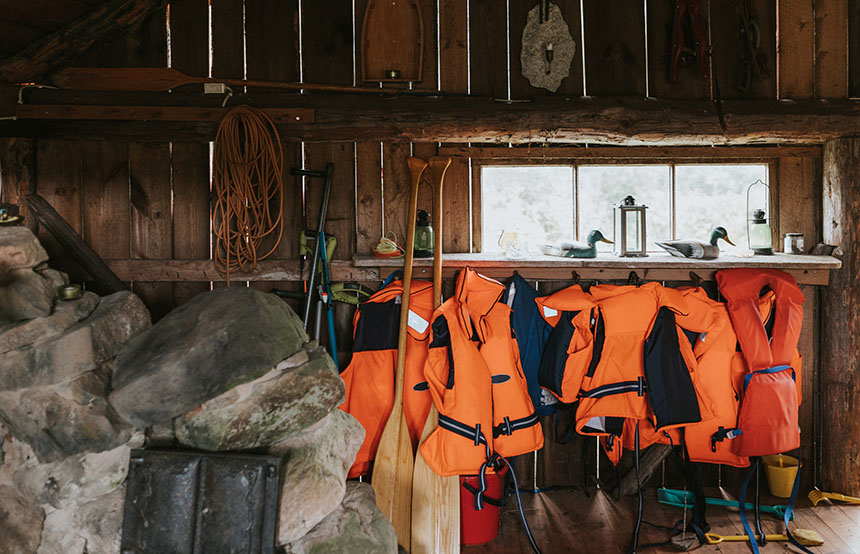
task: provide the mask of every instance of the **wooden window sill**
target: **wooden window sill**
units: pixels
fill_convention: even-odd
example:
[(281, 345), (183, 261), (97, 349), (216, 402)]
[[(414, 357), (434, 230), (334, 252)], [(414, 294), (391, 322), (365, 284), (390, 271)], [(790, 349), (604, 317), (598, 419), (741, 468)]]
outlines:
[[(668, 254), (653, 253), (643, 258), (623, 258), (608, 254), (599, 254), (597, 258), (587, 259), (566, 258), (536, 254), (514, 259), (498, 254), (443, 254), (443, 275), (450, 276), (463, 267), (470, 266), (485, 275), (495, 278), (506, 278), (516, 271), (525, 278), (539, 280), (571, 280), (575, 271), (584, 280), (612, 280), (627, 279), (633, 270), (642, 280), (675, 281), (690, 281), (692, 271), (704, 280), (713, 280), (716, 272), (721, 269), (746, 267), (779, 269), (788, 272), (801, 284), (824, 285), (828, 283), (830, 270), (839, 269), (842, 263), (839, 259), (829, 256), (794, 255), (777, 253), (772, 256), (759, 256), (745, 257), (722, 254), (717, 260), (697, 260), (674, 257)], [(352, 258), (356, 269), (377, 268), (381, 277), (403, 266), (403, 258), (378, 258), (366, 255), (357, 255)], [(432, 278), (432, 258), (415, 258), (414, 271), (415, 278)]]

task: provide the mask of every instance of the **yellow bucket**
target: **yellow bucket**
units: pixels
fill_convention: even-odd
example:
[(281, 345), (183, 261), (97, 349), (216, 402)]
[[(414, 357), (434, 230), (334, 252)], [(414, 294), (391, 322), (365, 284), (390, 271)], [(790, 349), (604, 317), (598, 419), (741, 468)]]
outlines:
[(776, 455), (768, 455), (762, 457), (769, 489), (773, 496), (781, 498), (790, 498), (796, 476), (800, 465), (797, 458), (782, 454)]

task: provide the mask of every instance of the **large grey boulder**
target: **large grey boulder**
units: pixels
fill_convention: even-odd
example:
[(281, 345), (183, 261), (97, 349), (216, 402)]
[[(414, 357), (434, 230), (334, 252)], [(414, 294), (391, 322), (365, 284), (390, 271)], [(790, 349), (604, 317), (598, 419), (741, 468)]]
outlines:
[(305, 431), (273, 447), (269, 453), (282, 457), (281, 498), (286, 500), (280, 503), (278, 522), (278, 544), (284, 544), (298, 540), (341, 504), (346, 490), (346, 477), (364, 437), (364, 428), (354, 417), (340, 410), (334, 410), (331, 414)]
[(80, 299), (67, 301), (59, 301), (55, 304), (53, 312), (49, 316), (32, 319), (14, 326), (3, 329), (0, 335), (0, 354), (27, 346), (38, 341), (56, 337), (87, 317), (94, 311), (99, 302), (99, 296), (91, 292), (85, 292)]
[(71, 456), (60, 461), (51, 463), (38, 463), (31, 461), (18, 468), (13, 475), (14, 486), (27, 495), (35, 499), (36, 503), (61, 508), (69, 502), (79, 503), (104, 496), (123, 485), (127, 477), (130, 451), (142, 447), (144, 440), (143, 432), (136, 432), (126, 444), (104, 452)]
[(80, 375), (96, 368), (115, 356), (130, 338), (148, 328), (151, 324), (149, 313), (139, 298), (130, 292), (121, 291), (102, 298), (97, 307), (90, 316), (71, 327), (64, 334), (36, 342), (30, 345), (12, 350), (0, 355), (0, 390), (7, 390), (53, 384), (71, 380)]
[(104, 368), (83, 374), (71, 381), (50, 385), (0, 391), (0, 418), (15, 437), (31, 446), (39, 460), (44, 462), (57, 461), (73, 454), (84, 452), (98, 452), (111, 449), (126, 442), (132, 434), (132, 427), (120, 418), (108, 404), (106, 398), (109, 391), (109, 376)]
[(25, 498), (13, 487), (6, 485), (0, 485), (0, 551), (4, 554), (31, 554), (35, 552), (39, 544), (45, 516), (43, 509), (33, 505), (31, 500)]
[(342, 504), (318, 524), (302, 538), (285, 546), (286, 554), (396, 554), (398, 550), (396, 535), (393, 527), (386, 517), (376, 507), (374, 491), (369, 484), (351, 481), (346, 484), (346, 491)]
[(225, 450), (243, 450), (268, 447), (318, 422), (344, 401), (345, 395), (344, 384), (328, 354), (320, 346), (310, 350), (301, 350), (257, 379), (234, 387), (175, 420), (174, 425), (177, 440), (185, 446), (212, 451)]
[(48, 260), (48, 255), (36, 237), (27, 227), (15, 226), (2, 226), (0, 230), (0, 265), (13, 269), (33, 268), (39, 264)]
[(199, 294), (187, 303), (172, 311), (149, 330), (130, 342), (114, 363), (113, 390), (109, 400), (120, 415), (140, 427), (165, 422), (189, 411), (235, 386), (254, 380), (268, 372), (278, 363), (298, 351), (308, 339), (301, 321), (287, 304), (274, 295), (245, 287), (237, 286), (217, 289)]
[(23, 269), (8, 269), (4, 271), (0, 268), (0, 326), (50, 315), (56, 296), (56, 290), (50, 281), (31, 269), (25, 268)]
[(30, 551), (39, 554), (119, 554), (120, 550), (125, 494), (124, 485), (100, 497), (71, 501), (56, 509), (49, 509), (46, 517), (38, 550)]

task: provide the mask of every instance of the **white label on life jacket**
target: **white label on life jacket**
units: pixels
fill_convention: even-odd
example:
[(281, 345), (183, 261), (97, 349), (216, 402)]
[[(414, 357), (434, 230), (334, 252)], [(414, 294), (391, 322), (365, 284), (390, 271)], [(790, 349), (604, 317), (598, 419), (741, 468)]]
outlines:
[(427, 328), (429, 324), (429, 322), (411, 310), (409, 310), (408, 317), (408, 325), (415, 330), (420, 334), (423, 334)]
[(550, 318), (554, 317), (558, 315), (558, 311), (555, 309), (551, 308), (547, 306), (543, 306), (544, 317), (549, 318)]
[(700, 336), (700, 340), (703, 342), (705, 342), (707, 334), (707, 332), (702, 332)]

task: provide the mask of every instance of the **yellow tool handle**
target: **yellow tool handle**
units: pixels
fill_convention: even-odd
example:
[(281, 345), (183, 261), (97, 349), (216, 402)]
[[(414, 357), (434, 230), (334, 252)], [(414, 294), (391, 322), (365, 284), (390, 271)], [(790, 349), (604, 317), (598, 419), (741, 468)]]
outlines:
[(828, 498), (846, 502), (860, 504), (860, 498), (848, 496), (840, 493), (822, 493)]
[[(718, 544), (722, 542), (744, 542), (749, 541), (749, 536), (745, 535), (730, 535), (728, 536), (718, 535), (714, 533), (704, 533), (708, 544)], [(773, 534), (766, 534), (765, 537), (767, 541), (788, 541), (787, 535)], [(756, 534), (756, 540), (760, 537)]]

